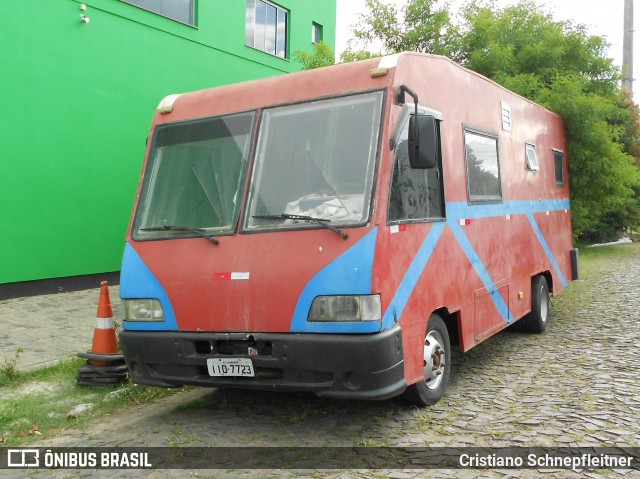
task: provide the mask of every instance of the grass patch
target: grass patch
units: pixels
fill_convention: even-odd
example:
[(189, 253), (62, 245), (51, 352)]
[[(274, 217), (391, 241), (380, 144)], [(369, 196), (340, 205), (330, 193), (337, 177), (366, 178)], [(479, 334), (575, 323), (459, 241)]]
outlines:
[(585, 259), (597, 261), (603, 259), (607, 259), (613, 257), (624, 258), (622, 257), (632, 256), (640, 253), (640, 242), (635, 243), (629, 243), (605, 246), (591, 247), (584, 245), (577, 246), (579, 247), (581, 259)]
[(572, 283), (570, 287), (560, 295), (553, 298), (554, 304), (570, 304), (587, 291), (592, 288), (592, 284), (606, 269), (606, 263), (618, 260), (624, 260), (640, 254), (640, 243), (630, 243), (625, 244), (597, 247), (590, 247), (582, 246), (579, 248), (580, 252), (580, 281)]
[[(640, 255), (640, 242), (610, 246), (597, 247), (587, 248), (580, 249), (581, 260), (584, 257), (586, 266), (585, 271), (586, 275), (585, 279), (599, 275), (605, 272), (609, 269), (609, 263), (614, 262), (625, 262), (629, 259)], [(635, 274), (630, 269), (628, 274)]]
[(608, 269), (607, 263), (615, 261), (624, 261), (629, 258), (640, 255), (640, 243), (625, 244), (612, 246), (592, 247), (586, 247), (580, 248), (580, 279), (588, 282), (597, 281), (598, 277)]
[(4, 386), (9, 384), (17, 380), (19, 376), (19, 372), (17, 368), (17, 364), (19, 361), (20, 356), (23, 352), (23, 348), (18, 348), (13, 358), (5, 358), (4, 363), (0, 367), (0, 386)]
[(84, 360), (73, 358), (46, 368), (24, 372), (16, 370), (13, 360), (5, 360), (4, 366), (0, 366), (0, 377), (3, 381), (0, 399), (0, 445), (12, 447), (55, 436), (67, 430), (81, 428), (95, 419), (112, 413), (132, 405), (148, 403), (183, 390), (185, 388), (172, 389), (154, 388), (131, 385), (128, 381), (121, 385), (109, 387), (86, 387), (77, 385), (76, 378), (79, 368), (84, 364)]
[(584, 259), (585, 267), (584, 271), (589, 275), (594, 273), (606, 271), (606, 267), (605, 263), (618, 260), (623, 261), (628, 258), (640, 255), (640, 242), (636, 243), (630, 243), (618, 245), (595, 247), (589, 247), (580, 249), (581, 260)]

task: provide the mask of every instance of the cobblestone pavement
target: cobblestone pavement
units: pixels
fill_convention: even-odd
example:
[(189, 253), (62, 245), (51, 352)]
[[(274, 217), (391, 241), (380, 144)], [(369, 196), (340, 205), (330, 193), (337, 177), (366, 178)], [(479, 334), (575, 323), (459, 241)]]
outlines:
[[(75, 431), (35, 445), (42, 446), (379, 446), (509, 447), (513, 446), (596, 447), (640, 447), (640, 249), (640, 244), (617, 247), (634, 249), (633, 254), (607, 255), (605, 260), (592, 260), (590, 270), (582, 272), (585, 278), (573, 284), (568, 292), (553, 299), (551, 324), (544, 335), (504, 331), (465, 354), (453, 354), (453, 377), (446, 397), (434, 407), (422, 409), (405, 407), (400, 401), (367, 402), (323, 400), (310, 395), (194, 389), (109, 418), (83, 431)], [(469, 470), (415, 470), (409, 465), (401, 469), (320, 471), (312, 470), (197, 470), (126, 471), (126, 477), (192, 477), (213, 478), (328, 477), (337, 479), (370, 478), (412, 479), (418, 477), (453, 478), (640, 478), (638, 470), (601, 470), (585, 471), (522, 469)], [(35, 472), (31, 477), (123, 477), (121, 470), (87, 471), (60, 470)]]
[[(61, 359), (72, 357), (77, 352), (90, 350), (95, 324), (100, 287), (96, 289), (13, 299), (0, 301), (0, 362), (13, 360), (17, 357), (17, 368), (23, 370), (46, 366), (52, 364)], [(120, 319), (119, 286), (109, 286), (114, 319)]]

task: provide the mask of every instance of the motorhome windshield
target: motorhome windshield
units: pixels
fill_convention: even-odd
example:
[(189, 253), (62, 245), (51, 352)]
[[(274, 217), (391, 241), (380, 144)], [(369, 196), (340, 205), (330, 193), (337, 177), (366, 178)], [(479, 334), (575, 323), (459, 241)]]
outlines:
[(238, 114), (195, 121), (160, 126), (156, 129), (139, 206), (133, 228), (134, 238), (139, 240), (194, 235), (194, 231), (208, 235), (222, 234), (235, 232), (252, 133), (256, 112), (247, 112)]
[(373, 92), (268, 109), (263, 112), (244, 228), (251, 230), (304, 227), (320, 227), (317, 220), (342, 225), (366, 224), (369, 214), (381, 116), (383, 92)]

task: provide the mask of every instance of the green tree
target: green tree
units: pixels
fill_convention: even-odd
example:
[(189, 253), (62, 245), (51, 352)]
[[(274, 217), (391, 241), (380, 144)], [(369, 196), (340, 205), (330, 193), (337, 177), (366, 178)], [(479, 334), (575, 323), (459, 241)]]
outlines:
[(576, 236), (585, 241), (604, 241), (614, 238), (617, 233), (634, 223), (634, 205), (638, 203), (637, 189), (640, 185), (640, 172), (632, 157), (626, 153), (620, 137), (624, 129), (615, 124), (616, 118), (628, 116), (628, 111), (616, 104), (617, 97), (594, 94), (585, 94), (587, 80), (574, 74), (559, 77), (551, 87), (544, 90), (538, 100), (561, 115), (565, 123), (569, 159), (573, 225)]
[(567, 136), (571, 187), (574, 236), (586, 241), (600, 241), (613, 238), (623, 229), (638, 223), (640, 171), (632, 155), (638, 152), (638, 113), (633, 103), (619, 88), (619, 72), (606, 53), (608, 45), (602, 37), (588, 35), (586, 27), (570, 22), (553, 21), (551, 14), (541, 9), (531, 0), (523, 0), (518, 5), (495, 10), (490, 4), (471, 3), (465, 11), (458, 60), (467, 67), (493, 79), (508, 88), (551, 109), (563, 117)]
[(354, 37), (349, 42), (348, 48), (341, 56), (341, 61), (350, 61), (380, 56), (386, 54), (404, 51), (414, 51), (433, 54), (450, 55), (451, 51), (455, 49), (457, 34), (452, 24), (447, 4), (439, 0), (412, 0), (399, 10), (394, 4), (387, 4), (379, 0), (366, 0), (367, 13), (359, 14), (357, 23), (354, 27), (353, 33)]
[(329, 45), (321, 41), (314, 44), (313, 49), (311, 52), (301, 50), (297, 50), (293, 52), (295, 60), (302, 64), (304, 70), (308, 70), (333, 65), (335, 62), (335, 54)]
[(606, 55), (607, 44), (602, 37), (588, 35), (584, 26), (568, 22), (557, 22), (553, 20), (551, 14), (542, 10), (531, 0), (524, 0), (514, 6), (497, 9), (480, 2), (471, 2), (463, 11), (463, 33), (460, 39), (460, 53), (456, 59), (467, 67), (527, 96), (536, 95), (540, 90), (553, 84), (560, 73), (580, 74), (590, 78), (599, 91), (617, 89), (619, 74), (612, 62)]
[[(362, 42), (377, 42), (384, 54), (407, 50), (442, 54), (524, 96), (545, 106), (563, 116), (567, 136), (571, 186), (574, 235), (582, 240), (603, 240), (614, 236), (623, 228), (640, 225), (640, 127), (637, 105), (619, 87), (620, 72), (606, 55), (608, 45), (602, 37), (589, 35), (585, 26), (569, 22), (554, 21), (550, 13), (529, 0), (504, 8), (497, 8), (493, 1), (473, 0), (465, 6), (455, 25), (444, 4), (437, 9), (438, 0), (409, 0), (401, 10), (404, 14), (404, 22), (400, 22), (395, 7), (383, 4), (378, 0), (367, 0), (369, 13), (362, 16), (354, 31), (355, 40)], [(366, 52), (359, 50), (358, 55), (365, 56)]]

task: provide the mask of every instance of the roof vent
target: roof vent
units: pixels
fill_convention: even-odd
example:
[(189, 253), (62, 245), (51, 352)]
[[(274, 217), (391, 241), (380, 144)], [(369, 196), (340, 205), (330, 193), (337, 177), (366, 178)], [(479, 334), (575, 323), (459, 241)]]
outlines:
[(160, 103), (157, 108), (157, 111), (162, 114), (172, 113), (173, 107), (175, 102), (180, 95), (181, 94), (173, 94), (165, 97)]

